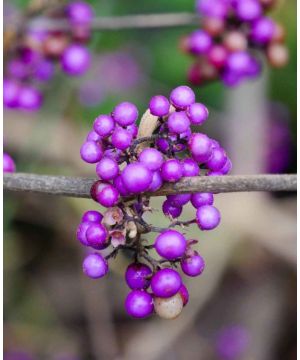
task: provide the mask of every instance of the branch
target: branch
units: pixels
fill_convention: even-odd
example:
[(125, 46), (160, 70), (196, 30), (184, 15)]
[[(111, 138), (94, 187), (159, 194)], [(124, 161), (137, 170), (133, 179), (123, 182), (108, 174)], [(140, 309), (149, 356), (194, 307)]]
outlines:
[[(106, 17), (98, 17), (94, 19), (91, 25), (91, 30), (110, 30), (150, 28), (175, 27), (179, 26), (194, 25), (199, 23), (199, 16), (192, 13), (167, 13), (155, 14), (133, 15)], [(57, 30), (64, 31), (70, 30), (71, 26), (69, 22), (65, 20), (55, 20), (47, 18), (38, 18), (27, 24), (30, 29)]]
[[(176, 183), (165, 184), (163, 187), (154, 193), (147, 193), (148, 196), (160, 196), (172, 194), (202, 192), (223, 193), (233, 192), (272, 191), (297, 191), (297, 174), (286, 175), (263, 175), (214, 176), (210, 177), (204, 176), (184, 178)], [(93, 178), (54, 176), (20, 173), (7, 173), (3, 175), (4, 185), (4, 190), (23, 192), (39, 193), (84, 198), (90, 198), (90, 189), (92, 185), (97, 179)]]

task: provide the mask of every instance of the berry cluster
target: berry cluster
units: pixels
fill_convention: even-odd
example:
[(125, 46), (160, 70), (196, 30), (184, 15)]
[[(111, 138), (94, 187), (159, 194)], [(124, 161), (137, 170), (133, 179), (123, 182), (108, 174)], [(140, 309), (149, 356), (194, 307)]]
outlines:
[(16, 168), (15, 163), (11, 156), (8, 154), (4, 152), (3, 155), (3, 172), (6, 173), (11, 173), (16, 171)]
[(91, 60), (91, 56), (89, 50), (83, 45), (90, 39), (90, 27), (93, 16), (93, 11), (89, 4), (82, 1), (73, 1), (67, 5), (48, 14), (47, 19), (38, 19), (42, 25), (52, 19), (60, 19), (70, 24), (70, 31), (65, 31), (45, 30), (33, 27), (28, 29), (24, 34), (20, 34), (16, 46), (5, 67), (3, 95), (4, 107), (32, 111), (37, 111), (42, 106), (43, 98), (43, 85), (52, 79), (55, 73), (55, 66), (58, 61), (63, 72), (71, 76), (78, 76), (83, 74), (88, 70)]
[[(202, 133), (192, 133), (191, 125), (201, 126), (208, 117), (208, 110), (203, 104), (195, 102), (195, 93), (188, 86), (180, 86), (172, 90), (169, 99), (160, 95), (154, 96), (149, 103), (149, 109), (142, 118), (139, 128), (137, 127), (138, 111), (135, 104), (124, 102), (116, 106), (110, 115), (100, 115), (95, 120), (93, 126), (81, 148), (81, 157), (86, 163), (96, 164), (96, 172), (100, 180), (96, 181), (91, 188), (91, 196), (98, 203), (108, 209), (103, 215), (96, 211), (87, 211), (83, 216), (77, 231), (77, 238), (84, 245), (104, 252), (88, 254), (83, 263), (83, 272), (91, 278), (100, 278), (108, 272), (108, 259), (115, 256), (121, 248), (133, 252), (134, 262), (128, 266), (125, 275), (126, 282), (131, 290), (125, 302), (126, 311), (134, 317), (143, 318), (155, 311), (162, 318), (176, 318), (188, 300), (188, 292), (179, 274), (175, 269), (179, 264), (184, 274), (194, 277), (202, 273), (205, 266), (203, 258), (192, 248), (197, 240), (190, 240), (172, 227), (185, 226), (196, 223), (201, 230), (212, 230), (220, 223), (220, 214), (217, 208), (213, 206), (214, 197), (212, 193), (179, 194), (168, 195), (162, 207), (163, 212), (171, 221), (170, 226), (166, 228), (155, 227), (147, 223), (143, 217), (147, 211), (151, 211), (150, 202), (151, 193), (157, 191), (165, 184), (175, 183), (184, 177), (224, 175), (231, 170), (231, 161), (217, 141)], [(185, 222), (178, 220), (184, 205), (190, 202), (196, 209), (196, 218)], [(159, 233), (153, 245), (149, 244), (142, 235), (153, 231)], [(160, 257), (160, 260), (153, 258), (150, 253), (153, 248)]]
[(205, 82), (221, 79), (226, 86), (236, 86), (243, 80), (256, 78), (261, 72), (261, 63), (258, 57), (259, 50), (266, 54), (267, 59), (270, 65), (277, 68), (283, 67), (288, 62), (288, 51), (284, 43), (285, 33), (284, 28), (265, 15), (265, 12), (274, 6), (274, 0), (197, 0), (197, 10), (201, 17), (201, 29), (194, 31), (188, 36), (182, 39), (181, 46), (184, 52), (196, 57), (196, 61), (188, 71), (188, 80), (195, 85), (199, 85)]

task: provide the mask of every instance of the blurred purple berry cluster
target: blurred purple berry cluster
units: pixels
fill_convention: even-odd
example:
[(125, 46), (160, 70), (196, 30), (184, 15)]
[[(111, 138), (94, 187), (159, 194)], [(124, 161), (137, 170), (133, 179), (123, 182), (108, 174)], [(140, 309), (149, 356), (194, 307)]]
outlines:
[(260, 51), (265, 54), (270, 65), (277, 68), (283, 67), (288, 61), (288, 51), (284, 43), (285, 37), (285, 31), (283, 27), (264, 14), (274, 6), (275, 0), (197, 0), (196, 8), (201, 18), (201, 29), (193, 31), (190, 35), (183, 38), (180, 45), (183, 51), (195, 57), (196, 61), (190, 68), (188, 72), (188, 79), (192, 84), (197, 85), (220, 79), (225, 85), (231, 87), (236, 86), (245, 80), (256, 78), (261, 72), (262, 65), (259, 56)]
[[(18, 35), (17, 44), (11, 52), (9, 59), (5, 65), (3, 89), (3, 103), (6, 108), (16, 109), (28, 111), (36, 111), (41, 108), (43, 101), (43, 91), (45, 84), (51, 80), (55, 74), (57, 63), (63, 72), (70, 76), (79, 76), (84, 74), (88, 70), (91, 60), (91, 55), (85, 44), (90, 38), (90, 28), (93, 17), (93, 11), (90, 5), (83, 1), (73, 1), (47, 14), (46, 18), (37, 18), (40, 26), (28, 26), (23, 33)], [(68, 31), (47, 30), (43, 29), (43, 21), (46, 25), (50, 20), (59, 20), (66, 21), (70, 26)]]
[[(188, 300), (188, 292), (178, 271), (174, 269), (179, 265), (183, 273), (192, 277), (200, 275), (205, 267), (204, 259), (192, 247), (198, 241), (188, 239), (181, 233), (171, 228), (181, 225), (197, 224), (201, 230), (212, 230), (220, 224), (220, 212), (213, 204), (215, 196), (211, 193), (179, 194), (168, 195), (162, 206), (162, 211), (171, 222), (168, 228), (156, 228), (146, 222), (143, 216), (147, 212), (151, 211), (150, 202), (151, 193), (157, 191), (165, 184), (174, 184), (184, 177), (226, 175), (231, 169), (231, 162), (225, 151), (217, 141), (202, 133), (192, 133), (191, 126), (204, 124), (208, 117), (208, 109), (201, 103), (195, 102), (195, 93), (188, 86), (180, 86), (172, 90), (169, 99), (161, 95), (154, 96), (150, 101), (149, 108), (142, 118), (139, 129), (137, 125), (139, 115), (138, 110), (134, 104), (127, 102), (119, 103), (109, 115), (100, 115), (95, 119), (93, 126), (80, 150), (81, 157), (85, 162), (96, 165), (96, 173), (99, 178), (91, 187), (91, 196), (98, 203), (107, 208), (104, 214), (92, 210), (85, 213), (77, 230), (77, 238), (84, 245), (101, 252), (88, 254), (83, 263), (83, 272), (91, 278), (100, 278), (108, 272), (108, 259), (114, 257), (121, 248), (133, 252), (134, 261), (126, 270), (125, 279), (131, 291), (126, 299), (125, 306), (128, 313), (134, 317), (143, 318), (155, 312), (163, 318), (176, 318)], [(190, 202), (196, 210), (195, 218), (185, 223), (178, 220), (184, 206)], [(142, 235), (153, 231), (159, 233), (152, 245)], [(152, 249), (160, 256), (160, 261), (150, 255)], [(145, 127), (153, 129), (145, 137), (142, 133)]]

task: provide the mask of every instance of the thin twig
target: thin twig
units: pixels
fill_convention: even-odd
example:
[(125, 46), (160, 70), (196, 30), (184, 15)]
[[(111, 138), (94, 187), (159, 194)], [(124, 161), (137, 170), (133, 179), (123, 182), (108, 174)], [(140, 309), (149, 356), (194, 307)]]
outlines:
[[(199, 16), (192, 13), (180, 12), (182, 13), (172, 13), (150, 14), (104, 17), (96, 17), (93, 21), (91, 25), (92, 30), (116, 30), (125, 29), (158, 28), (168, 27), (189, 26), (199, 24)], [(55, 30), (66, 31), (70, 30), (71, 26), (69, 22), (65, 20), (56, 20), (43, 17), (44, 18), (38, 18), (28, 23), (28, 28), (32, 29)]]
[[(220, 193), (235, 192), (243, 192), (264, 191), (268, 192), (275, 191), (297, 191), (297, 174), (273, 175), (261, 174), (263, 175), (246, 175), (224, 176), (206, 176), (182, 178), (179, 182), (175, 183), (166, 184), (160, 189), (153, 193), (146, 193), (147, 196), (162, 196), (172, 194), (204, 192)], [(90, 198), (90, 189), (92, 185), (97, 179), (93, 178), (54, 176), (21, 173), (7, 173), (3, 175), (4, 190), (23, 192), (41, 193), (51, 195), (57, 195), (84, 198)]]

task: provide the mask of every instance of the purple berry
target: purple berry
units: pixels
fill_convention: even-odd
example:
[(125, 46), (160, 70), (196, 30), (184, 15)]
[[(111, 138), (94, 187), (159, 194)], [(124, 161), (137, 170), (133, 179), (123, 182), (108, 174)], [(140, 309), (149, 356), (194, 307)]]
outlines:
[(95, 254), (90, 254), (84, 259), (83, 264), (83, 272), (89, 277), (95, 279), (103, 277), (108, 271), (108, 265), (106, 259), (103, 258), (100, 254), (94, 253)]
[(221, 217), (218, 209), (211, 205), (206, 205), (199, 207), (196, 212), (196, 218), (198, 225), (201, 230), (211, 230), (215, 228), (219, 225)]
[(224, 165), (226, 164), (227, 158), (225, 151), (221, 148), (216, 148), (218, 147), (214, 148), (213, 147), (212, 153), (210, 157), (206, 163), (206, 167), (213, 171), (218, 171), (223, 168)]
[(154, 309), (152, 296), (146, 292), (141, 290), (132, 290), (127, 296), (125, 303), (125, 307), (128, 314), (136, 318), (144, 318), (152, 314)]
[(152, 278), (151, 281), (151, 288), (155, 296), (159, 297), (166, 298), (170, 297), (176, 294), (179, 290), (182, 284), (182, 281), (180, 276), (178, 272), (172, 269), (167, 268), (159, 270)]
[(28, 86), (25, 86), (20, 89), (20, 91), (18, 100), (18, 104), (21, 109), (27, 111), (35, 111), (39, 110), (42, 105), (43, 99), (42, 95), (40, 91), (32, 87)]
[(193, 277), (200, 275), (203, 271), (205, 267), (205, 263), (203, 258), (196, 252), (192, 255), (185, 258), (181, 260), (181, 267), (183, 272), (187, 275)]
[(74, 76), (78, 76), (83, 74), (87, 71), (90, 66), (91, 60), (91, 56), (89, 50), (85, 47), (81, 45), (75, 44), (71, 45), (64, 50), (61, 60), (61, 64), (63, 71), (69, 75)]
[(159, 235), (156, 239), (154, 246), (158, 254), (163, 257), (169, 260), (173, 260), (183, 255), (186, 249), (186, 240), (184, 236), (180, 233), (174, 230), (166, 230)]
[(188, 40), (188, 44), (189, 50), (192, 54), (199, 55), (204, 54), (208, 52), (212, 46), (212, 39), (210, 35), (205, 31), (201, 30), (197, 30), (193, 32), (189, 36)]
[(176, 159), (170, 159), (166, 161), (165, 161), (162, 166), (161, 169), (161, 174), (164, 181), (171, 182), (177, 182), (182, 176), (182, 167), (180, 162)]
[(89, 246), (86, 236), (87, 229), (88, 229), (91, 224), (92, 226), (92, 222), (88, 221), (84, 221), (80, 223), (77, 229), (77, 239), (85, 246)]
[(252, 40), (254, 42), (261, 45), (264, 45), (271, 41), (274, 35), (275, 31), (275, 25), (272, 19), (271, 19), (267, 17), (261, 17), (256, 21), (252, 24), (251, 28), (250, 37)]
[(132, 193), (140, 193), (145, 191), (148, 190), (149, 186), (151, 185), (153, 176), (151, 171), (144, 165), (140, 163), (135, 162), (137, 163), (132, 163), (126, 166), (121, 175), (124, 184), (127, 189)]
[(129, 102), (124, 102), (119, 104), (113, 109), (112, 115), (115, 121), (121, 126), (127, 126), (132, 124), (135, 123), (138, 118), (138, 111), (135, 105)]
[(96, 197), (97, 201), (103, 206), (106, 207), (110, 207), (114, 206), (118, 203), (119, 199), (119, 193), (117, 189), (113, 186), (109, 184), (107, 184), (97, 193)]
[(108, 245), (107, 243), (108, 233), (105, 227), (101, 224), (96, 223), (92, 223), (87, 229), (86, 234), (86, 238), (89, 245), (98, 250), (103, 249)]
[(95, 163), (101, 160), (101, 159), (103, 155), (103, 151), (101, 146), (98, 142), (90, 141), (86, 141), (82, 146), (80, 150), (80, 153), (82, 160), (88, 163)]
[(154, 171), (153, 174), (153, 176), (151, 184), (148, 189), (148, 191), (154, 192), (158, 190), (163, 185), (163, 181), (161, 175), (159, 171)]
[(154, 171), (160, 169), (163, 163), (164, 159), (162, 153), (157, 150), (153, 148), (145, 148), (140, 154), (138, 158), (140, 162), (144, 165), (150, 170)]
[(19, 103), (20, 85), (16, 82), (12, 80), (8, 79), (4, 79), (3, 84), (3, 103), (5, 107), (10, 108), (14, 108), (18, 107)]
[(193, 125), (202, 125), (207, 119), (209, 115), (209, 113), (207, 107), (201, 103), (195, 103), (191, 105), (190, 105), (187, 110), (187, 114), (190, 120)]
[(93, 130), (91, 130), (88, 134), (86, 138), (86, 141), (92, 141), (97, 142), (101, 141), (101, 137)]
[(107, 181), (112, 180), (118, 176), (119, 172), (119, 168), (118, 164), (115, 160), (108, 157), (103, 157), (99, 162), (96, 167), (96, 172), (100, 179)]
[(189, 202), (191, 198), (191, 194), (179, 194), (175, 195), (168, 195), (167, 198), (170, 203), (171, 204), (176, 207), (181, 207)]
[(44, 82), (48, 81), (54, 76), (55, 68), (55, 67), (52, 61), (45, 59), (43, 59), (43, 60), (39, 62), (35, 69), (34, 75), (37, 80)]
[(170, 146), (167, 140), (162, 138), (160, 138), (156, 140), (156, 145), (159, 150), (164, 153), (168, 153), (166, 152), (168, 151)]
[(113, 133), (111, 138), (111, 142), (116, 148), (121, 150), (125, 150), (131, 145), (132, 141), (132, 134), (128, 131), (120, 127), (118, 128), (116, 128)]
[(193, 206), (197, 209), (202, 206), (207, 205), (212, 205), (214, 201), (214, 198), (212, 193), (202, 193), (198, 192), (200, 193), (195, 193), (191, 195), (191, 202)]
[(211, 155), (212, 151), (211, 141), (208, 137), (207, 135), (200, 133), (194, 133), (191, 137), (189, 141), (189, 149), (194, 159), (199, 163), (204, 163), (208, 160)]
[(184, 178), (185, 177), (190, 177), (197, 176), (200, 174), (200, 170), (199, 166), (196, 161), (190, 158), (187, 158), (183, 160), (181, 164), (182, 164), (182, 169)]
[(3, 172), (6, 173), (12, 173), (16, 171), (16, 167), (14, 161), (9, 154), (5, 153), (3, 153)]
[(236, 14), (238, 18), (242, 21), (253, 21), (257, 19), (261, 16), (262, 12), (262, 8), (258, 0), (244, 0), (242, 1), (237, 1), (236, 8)]
[(188, 131), (190, 125), (190, 121), (184, 111), (179, 111), (181, 112), (173, 112), (169, 117), (167, 122), (168, 128), (170, 132), (176, 134), (180, 134), (185, 132)]
[(176, 218), (180, 216), (182, 212), (182, 207), (177, 207), (172, 204), (171, 204), (169, 200), (165, 200), (162, 206), (162, 209), (165, 215), (167, 216), (171, 216), (172, 218)]
[(145, 289), (149, 287), (150, 283), (150, 279), (149, 277), (152, 273), (151, 269), (147, 265), (139, 263), (133, 263), (128, 266), (128, 267), (125, 274), (125, 277), (127, 285), (133, 290), (140, 289)]
[(90, 222), (100, 223), (102, 221), (103, 217), (103, 216), (100, 212), (93, 210), (89, 210), (84, 213), (81, 220), (83, 222), (87, 221)]
[(121, 196), (128, 196), (130, 193), (128, 189), (125, 186), (121, 175), (120, 175), (114, 179), (113, 183), (114, 187), (118, 190)]
[(135, 124), (130, 124), (132, 125), (128, 125), (126, 128), (127, 131), (131, 134), (133, 138), (137, 138), (136, 137), (138, 133), (138, 126)]
[(222, 174), (226, 175), (227, 174), (231, 171), (232, 167), (232, 163), (230, 159), (228, 157), (227, 160), (224, 166), (219, 170)]
[(171, 94), (170, 95), (170, 100), (172, 104), (173, 104), (175, 108), (184, 110), (185, 109), (189, 106), (195, 102), (195, 95), (193, 91), (190, 87), (186, 86), (179, 86), (172, 90)]
[(149, 105), (150, 112), (152, 115), (162, 117), (168, 115), (170, 107), (170, 105), (169, 101), (166, 97), (161, 95), (158, 95), (151, 98)]
[(115, 127), (115, 123), (112, 117), (108, 115), (99, 115), (95, 120), (93, 126), (94, 129), (96, 133), (105, 138), (106, 137), (111, 135)]
[(93, 10), (91, 6), (87, 3), (84, 1), (72, 1), (72, 2), (68, 4), (66, 11), (68, 17), (71, 22), (72, 23), (76, 25), (89, 25), (91, 22), (93, 18)]

